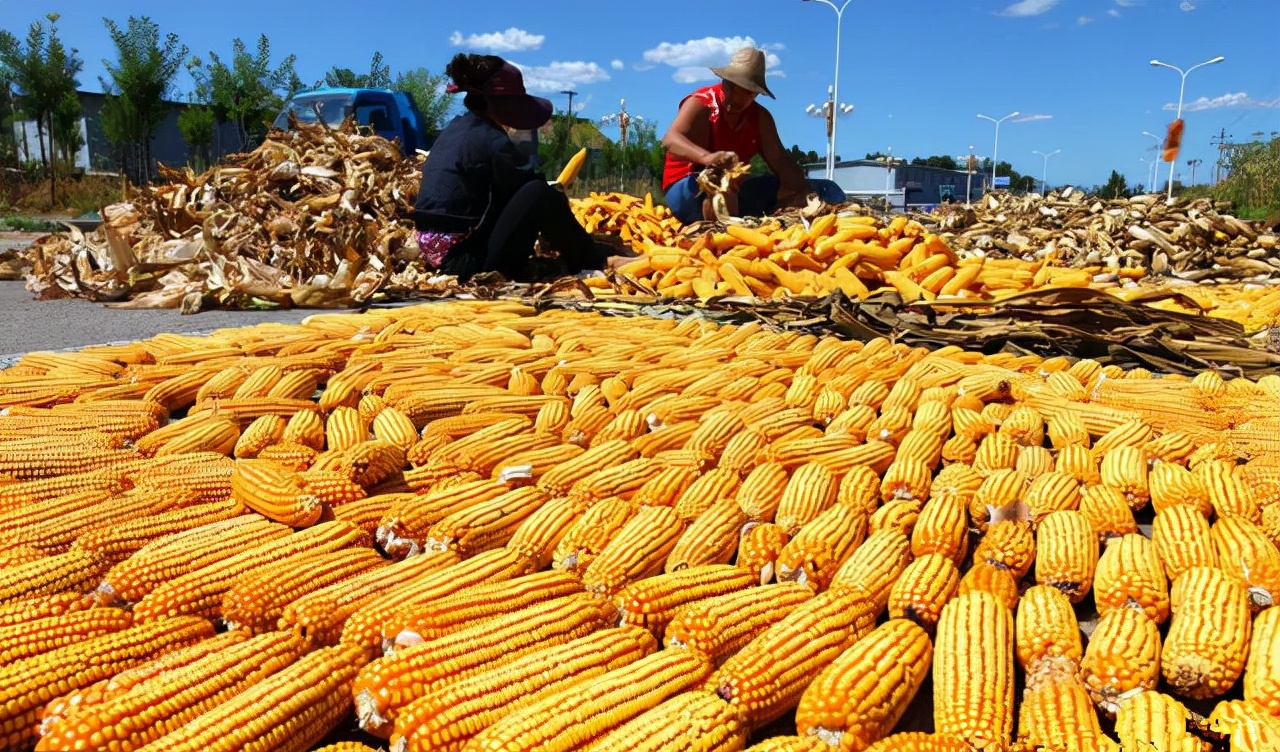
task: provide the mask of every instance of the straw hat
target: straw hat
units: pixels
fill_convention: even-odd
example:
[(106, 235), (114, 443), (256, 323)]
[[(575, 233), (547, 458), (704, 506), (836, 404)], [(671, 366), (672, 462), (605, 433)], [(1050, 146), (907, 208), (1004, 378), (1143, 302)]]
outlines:
[(765, 53), (761, 50), (751, 47), (744, 47), (736, 51), (727, 65), (709, 69), (717, 76), (750, 91), (777, 99), (768, 88), (765, 81), (766, 61)]

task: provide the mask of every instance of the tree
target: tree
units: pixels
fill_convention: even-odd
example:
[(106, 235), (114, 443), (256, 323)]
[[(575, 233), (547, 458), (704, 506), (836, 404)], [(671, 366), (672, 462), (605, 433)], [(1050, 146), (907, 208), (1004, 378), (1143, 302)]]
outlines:
[(950, 170), (959, 170), (960, 167), (953, 157), (949, 155), (934, 155), (924, 158), (916, 157), (911, 160), (911, 165), (918, 165)]
[(216, 53), (210, 52), (209, 63), (201, 63), (197, 58), (189, 68), (196, 83), (198, 96), (206, 97), (219, 121), (235, 123), (242, 147), (248, 149), (252, 139), (259, 139), (265, 135), (270, 121), (283, 103), (285, 95), (292, 94), (299, 82), (294, 67), (296, 56), (289, 55), (273, 68), (271, 64), (270, 42), (264, 33), (259, 39), (256, 52), (252, 55), (241, 38), (233, 39), (230, 63), (226, 63)]
[[(54, 113), (60, 106), (64, 108), (62, 118), (69, 109), (66, 100), (68, 95), (74, 96), (79, 83), (77, 77), (84, 67), (75, 49), (68, 50), (59, 39), (56, 25), (60, 14), (52, 13), (46, 15), (48, 29), (39, 21), (33, 22), (29, 28), (25, 45), (9, 32), (0, 30), (0, 69), (18, 90), (23, 111), (36, 122), (42, 162), (50, 178), (50, 191), (51, 203), (56, 203), (56, 161), (53, 138), (55, 132)], [(44, 140), (46, 132), (50, 133), (50, 144), (47, 152)]]
[(422, 118), (421, 127), (425, 133), (434, 136), (443, 128), (449, 118), (455, 102), (455, 95), (444, 90), (449, 78), (443, 74), (432, 74), (427, 68), (417, 68), (397, 74), (391, 88), (408, 94)]
[[(122, 159), (121, 168), (134, 184), (149, 182), (152, 171), (151, 144), (157, 128), (170, 111), (170, 105), (164, 99), (171, 92), (174, 80), (188, 53), (188, 48), (180, 43), (176, 34), (167, 34), (161, 47), (159, 27), (148, 17), (129, 17), (123, 31), (112, 19), (103, 19), (117, 51), (117, 62), (102, 61), (111, 81), (99, 78), (107, 97), (104, 109), (110, 106), (116, 119), (112, 130), (118, 141), (111, 141), (121, 148)], [(112, 100), (127, 100), (127, 105)]]
[(817, 152), (813, 150), (804, 151), (797, 145), (792, 145), (788, 152), (793, 161), (799, 165), (814, 164), (823, 160), (822, 156)]
[(213, 141), (216, 125), (216, 121), (212, 108), (201, 103), (192, 103), (179, 114), (177, 124), (183, 139), (191, 151), (198, 168), (204, 169), (211, 163), (210, 147)]
[(75, 91), (67, 92), (51, 114), (50, 125), (50, 135), (55, 161), (59, 159), (69, 162), (73, 167), (75, 155), (85, 143), (80, 127), (82, 110), (79, 99)]
[(372, 57), (369, 72), (365, 74), (358, 74), (347, 68), (332, 67), (326, 74), (322, 82), (325, 86), (336, 88), (391, 88), (391, 79), (389, 66), (383, 64), (383, 56), (381, 52), (375, 52)]
[(1126, 198), (1130, 196), (1127, 186), (1127, 182), (1124, 176), (1116, 170), (1112, 170), (1107, 183), (1102, 186), (1095, 191), (1099, 196), (1111, 199)]

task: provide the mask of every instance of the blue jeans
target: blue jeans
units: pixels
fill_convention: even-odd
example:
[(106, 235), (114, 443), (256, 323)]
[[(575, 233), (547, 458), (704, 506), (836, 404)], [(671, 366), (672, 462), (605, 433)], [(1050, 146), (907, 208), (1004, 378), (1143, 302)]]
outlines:
[[(764, 216), (776, 209), (780, 180), (772, 174), (752, 176), (742, 182), (738, 193), (739, 214), (743, 216)], [(690, 224), (702, 219), (702, 203), (706, 197), (698, 188), (695, 175), (690, 175), (671, 185), (665, 194), (666, 204), (683, 224)], [(829, 204), (841, 203), (847, 200), (846, 194), (834, 181), (823, 179), (808, 179), (809, 189), (818, 195), (821, 200)]]

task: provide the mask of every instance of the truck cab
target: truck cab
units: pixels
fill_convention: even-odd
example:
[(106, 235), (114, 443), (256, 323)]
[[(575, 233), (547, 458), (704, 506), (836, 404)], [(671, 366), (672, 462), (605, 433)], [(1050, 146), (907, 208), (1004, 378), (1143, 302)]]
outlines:
[(422, 126), (422, 118), (411, 98), (406, 93), (382, 89), (358, 88), (321, 88), (296, 94), (288, 101), (273, 123), (274, 127), (284, 130), (288, 129), (290, 112), (299, 122), (310, 123), (321, 121), (331, 126), (339, 126), (347, 117), (352, 117), (358, 125), (367, 127), (388, 140), (398, 139), (402, 155), (411, 156), (417, 150), (429, 150), (430, 144)]

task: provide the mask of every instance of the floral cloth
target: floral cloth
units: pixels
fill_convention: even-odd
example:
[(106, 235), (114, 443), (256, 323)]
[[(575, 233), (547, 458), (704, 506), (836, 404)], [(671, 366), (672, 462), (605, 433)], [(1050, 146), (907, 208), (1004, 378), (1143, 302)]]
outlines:
[(449, 233), (429, 231), (416, 231), (416, 239), (424, 264), (433, 269), (440, 268), (449, 250), (461, 241), (467, 237), (468, 233)]

